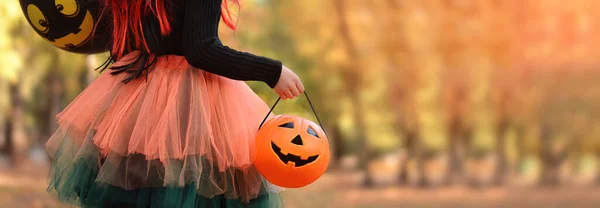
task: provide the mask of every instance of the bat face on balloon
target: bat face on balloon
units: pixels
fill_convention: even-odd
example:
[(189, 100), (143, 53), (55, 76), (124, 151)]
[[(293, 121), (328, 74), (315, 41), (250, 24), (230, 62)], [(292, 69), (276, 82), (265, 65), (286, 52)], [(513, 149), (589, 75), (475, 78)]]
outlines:
[(94, 26), (98, 19), (88, 8), (91, 4), (92, 0), (20, 0), (21, 6), (26, 18), (30, 24), (38, 34), (51, 42), (55, 46), (68, 51), (75, 51), (84, 44), (88, 43), (94, 34)]

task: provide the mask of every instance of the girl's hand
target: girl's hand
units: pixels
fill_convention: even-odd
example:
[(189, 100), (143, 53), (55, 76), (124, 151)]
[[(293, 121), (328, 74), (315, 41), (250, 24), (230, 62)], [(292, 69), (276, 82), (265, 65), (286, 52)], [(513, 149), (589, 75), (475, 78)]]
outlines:
[(283, 66), (279, 80), (275, 87), (273, 88), (280, 97), (285, 100), (294, 98), (304, 93), (305, 88), (304, 88), (303, 84), (297, 75), (287, 67)]

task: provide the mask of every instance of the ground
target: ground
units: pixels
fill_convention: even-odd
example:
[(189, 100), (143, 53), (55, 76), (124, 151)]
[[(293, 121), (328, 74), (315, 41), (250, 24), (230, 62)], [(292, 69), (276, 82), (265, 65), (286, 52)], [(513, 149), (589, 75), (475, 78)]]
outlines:
[[(596, 187), (524, 188), (495, 188), (477, 189), (462, 187), (422, 189), (411, 187), (400, 187), (395, 184), (381, 185), (375, 188), (365, 189), (359, 187), (360, 174), (352, 171), (328, 173), (315, 183), (307, 187), (299, 189), (286, 190), (283, 195), (287, 208), (320, 208), (337, 207), (360, 208), (415, 207), (526, 207), (591, 207), (600, 207), (600, 187)], [(0, 208), (55, 208), (70, 207), (61, 204), (52, 198), (45, 190), (45, 179), (47, 168), (39, 166), (34, 166), (30, 168), (21, 170), (7, 169), (0, 169)]]

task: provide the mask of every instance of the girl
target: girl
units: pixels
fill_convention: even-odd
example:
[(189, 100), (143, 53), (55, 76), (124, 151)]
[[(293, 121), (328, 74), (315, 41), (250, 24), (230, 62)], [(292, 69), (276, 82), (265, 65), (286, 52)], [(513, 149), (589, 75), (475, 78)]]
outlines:
[(110, 74), (104, 73), (72, 102), (57, 118), (60, 127), (47, 143), (47, 149), (52, 159), (49, 190), (56, 193), (61, 200), (87, 207), (281, 207), (279, 194), (280, 188), (266, 182), (252, 165), (254, 138), (260, 122), (270, 109), (243, 81), (255, 80), (265, 82), (284, 99), (292, 99), (305, 90), (297, 75), (278, 61), (236, 51), (222, 45), (217, 34), (218, 26), (221, 17), (233, 28), (225, 0), (104, 0), (106, 11), (112, 11), (113, 23), (113, 46), (111, 52), (114, 62)]

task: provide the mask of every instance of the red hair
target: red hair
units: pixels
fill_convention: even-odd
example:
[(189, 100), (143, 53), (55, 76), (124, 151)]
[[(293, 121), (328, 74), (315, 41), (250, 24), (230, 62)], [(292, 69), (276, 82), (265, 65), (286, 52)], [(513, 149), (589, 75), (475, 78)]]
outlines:
[[(111, 9), (113, 18), (113, 38), (112, 55), (119, 59), (123, 56), (126, 49), (130, 51), (133, 44), (138, 49), (150, 53), (150, 50), (143, 35), (142, 18), (151, 14), (157, 17), (160, 27), (161, 35), (168, 35), (171, 31), (171, 26), (169, 22), (169, 15), (167, 11), (167, 1), (173, 0), (104, 0), (104, 6)], [(221, 7), (221, 16), (225, 24), (235, 31), (236, 26), (233, 22), (232, 14), (229, 9), (228, 1), (230, 1), (239, 6), (239, 0), (224, 0)], [(127, 43), (133, 35), (134, 43)]]

